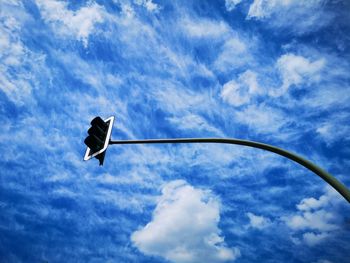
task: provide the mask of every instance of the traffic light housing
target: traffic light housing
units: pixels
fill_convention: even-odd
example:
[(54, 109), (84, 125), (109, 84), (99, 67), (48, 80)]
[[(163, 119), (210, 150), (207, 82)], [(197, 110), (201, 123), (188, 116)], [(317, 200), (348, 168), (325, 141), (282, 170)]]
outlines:
[(103, 121), (100, 117), (95, 117), (91, 122), (91, 126), (88, 131), (88, 135), (83, 142), (87, 145), (87, 149), (84, 158), (85, 162), (86, 161), (94, 157), (99, 160), (99, 165), (103, 165), (106, 150), (108, 146), (110, 140), (112, 128), (114, 120), (113, 116)]

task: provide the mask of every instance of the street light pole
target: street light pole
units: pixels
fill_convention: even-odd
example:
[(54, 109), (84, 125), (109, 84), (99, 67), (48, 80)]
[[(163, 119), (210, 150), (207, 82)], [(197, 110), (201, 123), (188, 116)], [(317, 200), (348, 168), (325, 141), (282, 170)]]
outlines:
[(337, 191), (350, 203), (350, 193), (349, 189), (334, 177), (330, 174), (316, 165), (309, 161), (293, 153), (283, 149), (267, 144), (252, 141), (236, 139), (218, 138), (177, 138), (175, 139), (155, 139), (133, 140), (110, 140), (108, 144), (153, 144), (176, 143), (217, 143), (230, 144), (241, 145), (256, 148), (262, 149), (268, 151), (273, 152), (280, 155), (292, 160), (298, 163), (316, 174), (329, 184)]

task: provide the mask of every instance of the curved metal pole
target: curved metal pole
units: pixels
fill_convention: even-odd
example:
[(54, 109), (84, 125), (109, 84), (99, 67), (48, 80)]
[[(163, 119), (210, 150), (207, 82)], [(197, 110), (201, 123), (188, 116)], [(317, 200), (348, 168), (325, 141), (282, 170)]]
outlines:
[(219, 143), (240, 145), (252, 147), (261, 149), (276, 153), (287, 158), (292, 160), (298, 163), (308, 169), (312, 171), (319, 176), (336, 190), (350, 203), (350, 191), (340, 182), (330, 174), (311, 162), (293, 153), (277, 147), (270, 145), (262, 143), (252, 141), (236, 139), (216, 138), (179, 138), (175, 139), (155, 139), (133, 140), (124, 140), (110, 141), (109, 144), (151, 144), (155, 143), (159, 144), (164, 143)]

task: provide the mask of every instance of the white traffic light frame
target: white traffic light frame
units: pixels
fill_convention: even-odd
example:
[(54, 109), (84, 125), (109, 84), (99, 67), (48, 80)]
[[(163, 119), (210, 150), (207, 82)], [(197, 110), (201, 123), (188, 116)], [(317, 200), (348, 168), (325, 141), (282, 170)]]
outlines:
[(104, 143), (104, 145), (102, 149), (96, 152), (91, 155), (90, 156), (91, 149), (88, 147), (87, 147), (84, 158), (84, 161), (86, 161), (98, 155), (106, 150), (108, 146), (111, 136), (112, 129), (114, 121), (114, 116), (112, 116), (108, 118), (103, 121), (108, 123), (108, 129), (106, 139)]

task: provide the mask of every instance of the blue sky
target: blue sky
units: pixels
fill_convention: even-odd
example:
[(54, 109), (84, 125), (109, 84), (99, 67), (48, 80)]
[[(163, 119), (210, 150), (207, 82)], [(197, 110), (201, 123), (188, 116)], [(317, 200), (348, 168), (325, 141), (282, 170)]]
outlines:
[(85, 150), (83, 142), (91, 119), (96, 116), (116, 117), (112, 139), (127, 139), (190, 137), (231, 137), (258, 141), (278, 146), (297, 153), (318, 164), (350, 188), (350, 103), (350, 23), (350, 2), (345, 0), (206, 0), (200, 1), (112, 0), (108, 1), (1, 0), (0, 7), (0, 119), (2, 124), (0, 146), (2, 157), (0, 163), (0, 262), (252, 262), (310, 262), (314, 263), (347, 262), (350, 246), (350, 205), (321, 179), (297, 164), (271, 153), (232, 145), (115, 145), (108, 147), (104, 167), (99, 167), (97, 160), (83, 161)]

